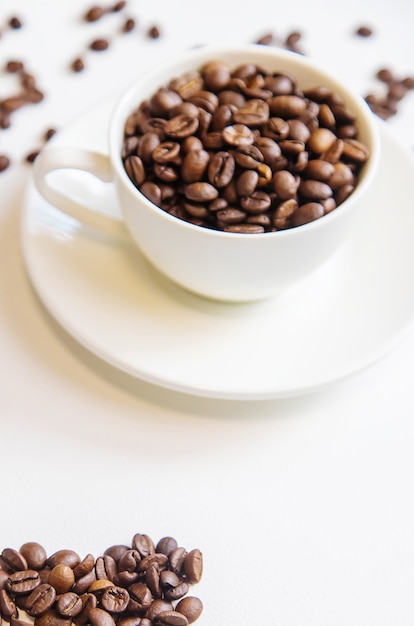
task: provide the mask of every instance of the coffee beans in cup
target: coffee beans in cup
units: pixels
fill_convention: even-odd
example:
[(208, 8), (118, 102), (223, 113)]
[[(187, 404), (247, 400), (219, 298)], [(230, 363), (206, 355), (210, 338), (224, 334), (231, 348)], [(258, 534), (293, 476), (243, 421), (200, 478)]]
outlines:
[(174, 537), (162, 537), (156, 545), (147, 534), (136, 533), (129, 545), (117, 544), (109, 547), (96, 559), (89, 553), (82, 559), (74, 550), (62, 549), (48, 556), (44, 547), (36, 542), (27, 542), (18, 549), (6, 548), (0, 553), (0, 618), (14, 626), (29, 626), (32, 622), (36, 626), (66, 626), (71, 623), (77, 626), (186, 626), (196, 621), (202, 612), (203, 605), (200, 599), (187, 593), (192, 585), (200, 581), (203, 570), (203, 555), (197, 548), (189, 551), (179, 545)]
[(195, 71), (189, 71), (175, 77), (138, 105), (125, 122), (122, 156), (125, 169), (131, 181), (151, 202), (176, 217), (206, 228), (237, 233), (265, 233), (297, 227), (320, 218), (336, 209), (355, 189), (361, 171), (370, 156), (368, 147), (358, 139), (358, 121), (341, 96), (321, 84), (302, 91), (293, 76), (277, 70), (270, 72), (253, 63), (244, 63), (233, 68), (219, 60), (211, 60)]

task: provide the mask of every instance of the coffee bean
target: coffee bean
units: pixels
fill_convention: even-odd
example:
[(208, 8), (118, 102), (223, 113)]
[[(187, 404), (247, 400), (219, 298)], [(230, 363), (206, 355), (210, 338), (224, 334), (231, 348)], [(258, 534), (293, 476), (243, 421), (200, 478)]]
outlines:
[(19, 17), (15, 16), (14, 16), (10, 18), (8, 22), (9, 26), (13, 29), (20, 29), (22, 26), (23, 25), (21, 20)]
[(373, 31), (371, 27), (364, 25), (357, 27), (356, 33), (358, 36), (365, 37), (370, 37), (373, 33)]
[(106, 589), (102, 596), (100, 601), (102, 608), (110, 613), (115, 614), (121, 613), (127, 608), (129, 601), (130, 597), (128, 591), (121, 587), (114, 586)]
[(112, 581), (115, 577), (118, 571), (117, 565), (114, 559), (109, 555), (105, 555), (96, 559), (95, 568), (96, 577), (99, 581), (99, 579)]
[(56, 590), (57, 594), (65, 593), (71, 589), (75, 581), (75, 577), (72, 569), (67, 565), (63, 562), (62, 562), (53, 567), (49, 575), (48, 581)]
[(28, 564), (26, 560), (22, 554), (18, 550), (7, 548), (2, 551), (1, 556), (2, 561), (10, 571), (18, 571), (28, 569)]
[(161, 613), (171, 611), (173, 610), (173, 606), (171, 602), (166, 601), (162, 599), (156, 599), (152, 601), (150, 606), (147, 610), (145, 614), (146, 618), (153, 622), (157, 616)]
[(297, 208), (292, 217), (292, 221), (295, 226), (300, 226), (308, 223), (320, 218), (324, 215), (324, 209), (322, 204), (317, 202), (310, 202), (302, 205)]
[(89, 22), (94, 22), (102, 18), (105, 13), (106, 12), (104, 8), (100, 6), (93, 6), (86, 12), (85, 16), (85, 20)]
[(5, 589), (12, 594), (17, 596), (20, 595), (24, 595), (28, 594), (40, 584), (40, 574), (35, 570), (31, 570), (27, 569), (23, 571), (18, 571), (10, 574), (5, 584)]
[(74, 574), (76, 579), (82, 578), (84, 576), (90, 573), (93, 569), (95, 564), (95, 560), (92, 554), (88, 554), (80, 563), (73, 568)]
[(203, 568), (203, 557), (201, 551), (198, 549), (192, 549), (186, 556), (184, 560), (184, 572), (187, 578), (190, 583), (196, 583), (200, 581), (202, 576)]
[(60, 616), (71, 618), (77, 616), (82, 611), (83, 605), (82, 601), (80, 597), (77, 593), (71, 592), (67, 592), (60, 595), (58, 599), (57, 598), (56, 609)]
[(113, 617), (105, 610), (97, 607), (90, 609), (89, 614), (89, 619), (91, 626), (115, 626), (116, 623)]
[(175, 608), (176, 611), (183, 614), (187, 618), (188, 624), (191, 624), (197, 620), (201, 614), (203, 609), (203, 605), (200, 599), (196, 597), (192, 596), (188, 596), (188, 597), (181, 599), (178, 603)]
[(14, 601), (8, 594), (5, 589), (0, 589), (0, 615), (5, 621), (9, 621), (13, 617), (18, 617), (18, 610)]
[(63, 564), (68, 566), (73, 569), (79, 564), (81, 560), (79, 555), (75, 551), (66, 549), (62, 549), (52, 554), (47, 560), (47, 564), (52, 570), (56, 565)]
[(188, 622), (187, 618), (184, 615), (173, 610), (168, 611), (164, 611), (158, 614), (154, 619), (154, 626), (187, 626)]
[(94, 40), (90, 43), (90, 49), (94, 51), (102, 51), (106, 50), (109, 46), (109, 42), (108, 39), (103, 38), (99, 38)]
[(25, 604), (26, 611), (33, 617), (39, 616), (47, 612), (54, 604), (56, 596), (56, 589), (50, 584), (45, 583), (40, 585), (30, 593)]
[(160, 37), (161, 36), (161, 32), (158, 26), (154, 25), (148, 29), (147, 33), (148, 37), (152, 39), (156, 39)]
[(117, 563), (122, 556), (122, 555), (130, 549), (127, 545), (120, 544), (118, 545), (111, 546), (104, 551), (104, 556), (107, 555), (111, 556), (115, 561)]
[(72, 62), (71, 67), (73, 71), (78, 73), (79, 72), (83, 71), (85, 66), (83, 60), (79, 57)]

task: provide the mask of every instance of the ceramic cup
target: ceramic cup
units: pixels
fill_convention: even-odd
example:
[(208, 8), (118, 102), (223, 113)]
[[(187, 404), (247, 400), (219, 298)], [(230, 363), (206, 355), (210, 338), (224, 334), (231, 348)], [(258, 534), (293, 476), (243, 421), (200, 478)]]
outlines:
[[(364, 210), (367, 189), (372, 184), (379, 160), (380, 149), (378, 128), (373, 115), (361, 97), (303, 56), (269, 46), (247, 45), (219, 48), (205, 47), (190, 51), (142, 74), (119, 100), (113, 111), (108, 130), (108, 154), (99, 154), (83, 148), (47, 144), (36, 159), (34, 170), (35, 183), (42, 196), (52, 204), (81, 222), (117, 237), (128, 233), (148, 260), (161, 272), (182, 287), (205, 297), (232, 302), (249, 301), (265, 298), (283, 292), (311, 274), (333, 255), (357, 225), (355, 218)], [(148, 200), (132, 183), (125, 171), (121, 157), (125, 121), (133, 110), (173, 78), (189, 70), (198, 69), (213, 58), (223, 60), (233, 67), (243, 63), (255, 63), (272, 72), (285, 72), (294, 76), (300, 89), (324, 85), (343, 97), (346, 105), (356, 114), (358, 137), (370, 150), (370, 157), (364, 166), (355, 190), (337, 209), (310, 223), (290, 229), (258, 234), (240, 234), (218, 231), (192, 224), (171, 215)], [(84, 170), (104, 181), (114, 183), (119, 207), (114, 207), (113, 215), (104, 214), (51, 184), (49, 174), (66, 168)]]

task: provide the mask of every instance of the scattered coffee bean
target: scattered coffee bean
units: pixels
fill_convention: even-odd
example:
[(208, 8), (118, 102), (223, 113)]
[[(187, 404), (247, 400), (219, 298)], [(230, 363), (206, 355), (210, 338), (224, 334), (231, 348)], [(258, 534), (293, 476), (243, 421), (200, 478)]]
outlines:
[(118, 12), (124, 9), (127, 3), (125, 0), (120, 0), (114, 4), (111, 10), (114, 12)]
[(85, 67), (84, 62), (81, 57), (78, 57), (72, 62), (71, 67), (71, 68), (74, 72), (78, 73), (84, 70)]
[(20, 29), (22, 26), (23, 25), (21, 19), (18, 17), (14, 16), (9, 19), (8, 24), (12, 29)]
[(88, 10), (85, 15), (84, 18), (87, 22), (93, 22), (97, 21), (103, 17), (103, 16), (106, 12), (104, 8), (100, 6), (94, 6), (89, 9)]
[(126, 33), (130, 32), (135, 29), (136, 23), (135, 19), (131, 18), (127, 18), (124, 23), (122, 29), (122, 31)]
[(105, 50), (109, 47), (109, 43), (108, 39), (103, 38), (99, 38), (94, 40), (93, 40), (89, 46), (91, 50), (98, 51), (103, 51)]
[(161, 33), (159, 27), (155, 25), (154, 25), (148, 29), (147, 32), (147, 36), (151, 39), (156, 39), (160, 37), (161, 35)]
[(363, 37), (369, 37), (373, 35), (373, 29), (370, 27), (365, 25), (361, 25), (355, 31), (358, 36)]

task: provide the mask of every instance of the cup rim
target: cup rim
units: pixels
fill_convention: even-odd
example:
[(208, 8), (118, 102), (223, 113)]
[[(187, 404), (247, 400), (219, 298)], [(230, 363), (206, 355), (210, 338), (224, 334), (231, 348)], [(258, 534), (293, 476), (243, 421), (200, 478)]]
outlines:
[[(166, 62), (158, 62), (140, 74), (129, 86), (118, 99), (112, 111), (109, 126), (109, 152), (112, 165), (118, 177), (128, 188), (137, 201), (144, 203), (149, 210), (163, 216), (163, 218), (193, 232), (196, 236), (200, 236), (200, 232), (215, 237), (236, 240), (250, 241), (288, 238), (305, 236), (310, 232), (328, 225), (350, 210), (368, 188), (377, 171), (380, 158), (380, 143), (379, 124), (370, 108), (361, 95), (353, 88), (337, 79), (319, 63), (289, 50), (257, 44), (234, 44), (212, 45), (208, 44), (191, 50), (183, 51), (173, 56)], [(176, 68), (182, 64), (188, 65), (188, 70), (195, 68), (210, 59), (218, 59), (223, 55), (244, 55), (253, 54), (264, 59), (274, 58), (277, 63), (278, 58), (299, 67), (307, 68), (314, 73), (320, 74), (322, 85), (324, 78), (350, 102), (359, 123), (364, 125), (370, 149), (370, 156), (365, 164), (363, 173), (351, 195), (334, 210), (320, 218), (302, 225), (276, 231), (250, 234), (227, 232), (197, 225), (172, 215), (146, 198), (132, 183), (127, 174), (121, 158), (121, 136), (127, 116), (145, 99), (146, 95), (139, 95), (139, 88), (147, 79), (158, 74), (167, 74), (171, 77), (186, 70)], [(161, 77), (159, 87), (164, 86)], [(295, 77), (293, 68), (290, 73)], [(131, 101), (135, 95), (135, 101)]]

